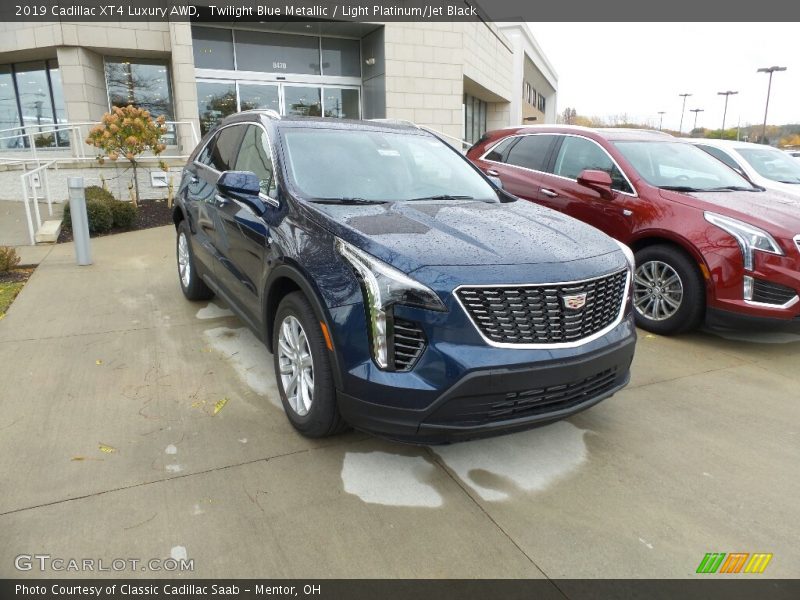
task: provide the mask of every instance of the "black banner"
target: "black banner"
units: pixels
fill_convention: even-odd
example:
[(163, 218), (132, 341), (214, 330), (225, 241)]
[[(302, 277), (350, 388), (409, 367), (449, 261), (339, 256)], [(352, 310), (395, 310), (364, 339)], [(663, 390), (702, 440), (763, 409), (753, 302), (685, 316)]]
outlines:
[(639, 0), (575, 0), (568, 2), (521, 0), (347, 0), (341, 3), (324, 0), (3, 0), (0, 4), (0, 21), (17, 22), (86, 22), (194, 20), (225, 22), (236, 21), (250, 21), (335, 20), (349, 22), (424, 21), (596, 21), (600, 22), (623, 21), (737, 21), (760, 22), (800, 20), (800, 3), (783, 0), (762, 0), (757, 3), (736, 0), (722, 4), (715, 0), (672, 0), (668, 2), (643, 2)]
[(94, 598), (100, 600), (163, 599), (197, 600), (224, 598), (247, 600), (297, 598), (327, 600), (491, 600), (574, 599), (578, 600), (623, 599), (656, 600), (660, 599), (703, 600), (795, 599), (800, 597), (800, 580), (779, 580), (734, 577), (728, 578), (713, 575), (705, 579), (669, 580), (546, 580), (271, 580), (115, 580), (111, 579), (33, 580), (0, 580), (0, 597), (4, 599), (73, 600)]

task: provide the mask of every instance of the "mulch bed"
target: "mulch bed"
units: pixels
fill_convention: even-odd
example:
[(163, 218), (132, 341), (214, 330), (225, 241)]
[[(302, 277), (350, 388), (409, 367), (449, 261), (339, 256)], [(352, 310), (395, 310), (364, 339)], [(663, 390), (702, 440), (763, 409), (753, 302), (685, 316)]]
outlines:
[(0, 273), (0, 283), (12, 283), (25, 282), (30, 277), (34, 270), (33, 268), (17, 268)]
[[(91, 235), (91, 237), (101, 237), (131, 231), (142, 230), (172, 224), (172, 211), (168, 206), (166, 200), (140, 200), (137, 213), (136, 219), (132, 227), (128, 229), (118, 228), (113, 228), (109, 232), (100, 234), (96, 233)], [(61, 232), (58, 239), (58, 243), (71, 242), (73, 239), (71, 229), (62, 228)]]

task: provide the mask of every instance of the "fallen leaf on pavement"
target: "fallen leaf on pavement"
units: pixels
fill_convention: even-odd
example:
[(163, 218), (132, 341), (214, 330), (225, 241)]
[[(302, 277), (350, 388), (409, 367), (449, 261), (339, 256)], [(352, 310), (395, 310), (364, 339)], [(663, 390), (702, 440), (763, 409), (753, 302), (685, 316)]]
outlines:
[(116, 448), (113, 447), (102, 443), (99, 443), (99, 450), (105, 453), (112, 453), (116, 452)]
[(213, 414), (214, 415), (218, 414), (224, 407), (227, 404), (228, 400), (227, 398), (224, 398), (215, 403), (214, 407)]

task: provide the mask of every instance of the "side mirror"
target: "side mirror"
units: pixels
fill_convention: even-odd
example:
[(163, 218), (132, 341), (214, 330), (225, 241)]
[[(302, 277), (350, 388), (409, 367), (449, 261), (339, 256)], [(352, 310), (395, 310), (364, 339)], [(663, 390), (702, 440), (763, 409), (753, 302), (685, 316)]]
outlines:
[(219, 192), (223, 197), (229, 197), (247, 204), (259, 215), (263, 214), (266, 208), (259, 196), (260, 192), (260, 180), (253, 172), (247, 171), (225, 171), (220, 176), (216, 185)]
[(609, 174), (605, 171), (588, 169), (581, 172), (576, 181), (581, 185), (591, 189), (599, 193), (604, 199), (611, 199), (615, 196), (612, 187), (612, 180)]

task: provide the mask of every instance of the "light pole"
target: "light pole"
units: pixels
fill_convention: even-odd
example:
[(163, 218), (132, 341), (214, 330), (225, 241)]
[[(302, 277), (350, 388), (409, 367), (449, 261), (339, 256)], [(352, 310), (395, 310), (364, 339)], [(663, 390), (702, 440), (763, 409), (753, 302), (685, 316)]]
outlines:
[(698, 113), (704, 111), (704, 109), (701, 109), (697, 108), (695, 109), (691, 109), (690, 112), (694, 112), (695, 113), (693, 130), (698, 128), (697, 127), (697, 123)]
[(692, 95), (691, 93), (683, 93), (678, 95), (683, 98), (683, 103), (682, 107), (680, 123), (679, 128), (679, 135), (682, 134), (682, 126), (683, 118), (685, 111), (686, 98)]
[(665, 113), (665, 111), (658, 111), (659, 116), (660, 114), (659, 127), (659, 131), (663, 130), (662, 129), (663, 120), (663, 116)]
[(756, 71), (760, 73), (763, 72), (769, 74), (768, 90), (766, 100), (765, 113), (763, 126), (762, 131), (762, 144), (766, 137), (766, 130), (767, 116), (769, 104), (770, 95), (771, 91), (771, 85), (772, 77), (774, 72), (786, 71), (788, 69), (785, 67), (774, 66), (767, 68), (760, 68)]
[(724, 138), (725, 123), (726, 119), (728, 100), (730, 95), (734, 95), (738, 94), (738, 91), (731, 91), (730, 90), (723, 92), (718, 92), (718, 95), (724, 95), (725, 99), (724, 110), (722, 124), (722, 130), (721, 139)]

